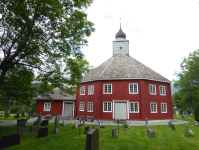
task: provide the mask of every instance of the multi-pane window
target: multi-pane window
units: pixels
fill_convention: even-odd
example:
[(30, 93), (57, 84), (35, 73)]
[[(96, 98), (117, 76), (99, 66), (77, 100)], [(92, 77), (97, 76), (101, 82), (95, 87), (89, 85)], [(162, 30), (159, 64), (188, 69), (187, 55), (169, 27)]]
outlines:
[(112, 84), (104, 84), (104, 94), (112, 94)]
[(44, 103), (44, 111), (50, 111), (51, 105), (51, 103)]
[(154, 94), (155, 96), (156, 92), (156, 85), (151, 85), (150, 83), (150, 94)]
[(94, 93), (94, 85), (89, 85), (88, 92), (89, 96), (90, 95)]
[(85, 95), (85, 86), (82, 86), (80, 90), (80, 95)]
[(103, 112), (112, 112), (112, 103), (110, 102), (104, 102), (103, 104), (104, 108), (103, 106)]
[(84, 102), (80, 102), (80, 111), (84, 111)]
[(163, 113), (167, 113), (167, 104), (165, 103), (161, 103), (161, 112)]
[(88, 112), (93, 112), (93, 103), (92, 102), (88, 102)]
[(160, 86), (160, 95), (166, 95), (165, 88), (165, 86)]
[(136, 83), (131, 83), (133, 84), (129, 84), (129, 94), (138, 94), (138, 84)]
[(151, 103), (151, 113), (157, 113), (157, 103)]
[(139, 113), (139, 103), (137, 102), (131, 102), (130, 105), (130, 112), (133, 113)]

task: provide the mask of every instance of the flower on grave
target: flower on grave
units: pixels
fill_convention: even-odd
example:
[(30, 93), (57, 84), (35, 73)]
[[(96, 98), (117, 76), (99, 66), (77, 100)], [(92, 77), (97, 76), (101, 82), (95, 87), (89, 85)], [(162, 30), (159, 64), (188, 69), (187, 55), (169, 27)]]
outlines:
[(189, 134), (190, 136), (194, 136), (194, 132), (191, 130), (189, 130)]
[(156, 132), (155, 131), (151, 131), (151, 134), (156, 134)]

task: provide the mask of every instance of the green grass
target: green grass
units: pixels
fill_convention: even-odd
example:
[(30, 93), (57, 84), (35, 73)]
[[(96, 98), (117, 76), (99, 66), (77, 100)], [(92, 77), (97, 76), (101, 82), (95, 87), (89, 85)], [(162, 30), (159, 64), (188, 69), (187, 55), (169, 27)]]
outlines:
[[(156, 132), (157, 137), (149, 138), (146, 130), (144, 126), (131, 127), (129, 130), (121, 130), (121, 126), (119, 131), (120, 137), (118, 138), (111, 138), (112, 134), (112, 128), (115, 126), (105, 126), (105, 128), (101, 128), (99, 134), (99, 150), (133, 150), (131, 149), (140, 150), (171, 150), (181, 150), (194, 149), (192, 150), (198, 149), (199, 145), (199, 127), (191, 126), (194, 124), (194, 120), (192, 119), (189, 124), (189, 129), (194, 132), (194, 136), (186, 137), (184, 136), (185, 130), (185, 124), (181, 125), (174, 125), (178, 130), (171, 130), (167, 125), (157, 126), (150, 126), (151, 130)], [(64, 126), (63, 127), (61, 123), (59, 127), (60, 133), (56, 134), (52, 134), (53, 129), (55, 125), (51, 123), (47, 126), (49, 127), (48, 137), (42, 138), (41, 139), (37, 138), (38, 133), (29, 133), (29, 129), (25, 129), (24, 133), (25, 134), (21, 136), (21, 140), (19, 145), (9, 148), (11, 150), (20, 150), (24, 149), (33, 150), (63, 150), (67, 149), (72, 150), (85, 150), (86, 144), (86, 135), (84, 135), (84, 127), (82, 127), (81, 133), (81, 137), (79, 137), (79, 129), (72, 129), (73, 124), (69, 124), (68, 126)], [(12, 134), (17, 132), (17, 126), (11, 126), (7, 129), (2, 129), (2, 135)], [(85, 125), (90, 127), (91, 130), (92, 125)], [(179, 118), (177, 119), (184, 120), (188, 120)], [(28, 124), (29, 128), (32, 124)]]
[(28, 115), (27, 117), (20, 117), (15, 119), (14, 117), (15, 115), (11, 116), (8, 116), (8, 118), (2, 117), (4, 116), (0, 116), (0, 120), (14, 120), (27, 119)]

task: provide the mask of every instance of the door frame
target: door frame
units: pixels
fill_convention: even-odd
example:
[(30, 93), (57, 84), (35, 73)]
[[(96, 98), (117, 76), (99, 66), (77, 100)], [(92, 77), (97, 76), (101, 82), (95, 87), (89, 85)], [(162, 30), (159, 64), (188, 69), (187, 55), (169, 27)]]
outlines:
[(73, 108), (72, 109), (72, 113), (74, 114), (72, 114), (74, 117), (75, 104), (75, 102), (73, 101), (63, 101), (62, 107), (63, 105), (62, 110), (62, 117), (64, 115), (65, 105), (65, 103), (71, 103)]
[(113, 104), (113, 119), (117, 119), (115, 117), (115, 103), (120, 103), (118, 102), (126, 103), (126, 108), (127, 106), (126, 111), (127, 115), (127, 119), (129, 119), (129, 100), (112, 100)]

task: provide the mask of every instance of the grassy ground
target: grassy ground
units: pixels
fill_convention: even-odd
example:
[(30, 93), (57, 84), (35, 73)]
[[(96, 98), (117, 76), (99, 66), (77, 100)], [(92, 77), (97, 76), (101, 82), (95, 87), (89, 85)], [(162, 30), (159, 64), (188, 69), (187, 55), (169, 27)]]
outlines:
[(28, 116), (24, 117), (20, 117), (15, 119), (14, 117), (15, 115), (11, 116), (8, 116), (8, 118), (6, 118), (2, 116), (0, 116), (0, 120), (12, 120), (13, 121), (14, 120), (27, 119)]
[[(178, 130), (171, 130), (167, 125), (163, 126), (150, 126), (152, 130), (156, 132), (157, 137), (153, 138), (148, 138), (147, 132), (144, 126), (132, 127), (128, 130), (121, 130), (121, 126), (119, 131), (120, 137), (118, 138), (111, 138), (112, 134), (112, 128), (115, 126), (105, 126), (105, 128), (100, 129), (99, 136), (99, 150), (129, 150), (133, 149), (140, 150), (138, 149), (149, 150), (170, 150), (172, 149), (181, 150), (194, 149), (192, 150), (198, 149), (199, 145), (199, 127), (193, 126), (194, 120), (192, 119), (189, 124), (189, 129), (194, 132), (194, 136), (184, 137), (185, 129), (185, 125), (174, 125)], [(81, 133), (81, 137), (79, 137), (79, 129), (72, 129), (73, 124), (69, 124), (68, 126), (64, 126), (63, 127), (61, 123), (59, 127), (60, 133), (56, 134), (52, 134), (53, 129), (55, 125), (51, 123), (47, 126), (49, 127), (48, 137), (42, 138), (41, 139), (37, 138), (38, 133), (29, 133), (29, 129), (25, 129), (24, 133), (25, 134), (21, 136), (21, 140), (19, 145), (10, 148), (8, 149), (19, 150), (25, 149), (32, 150), (54, 150), (56, 149), (63, 150), (67, 149), (72, 150), (85, 150), (86, 142), (86, 135), (84, 135), (84, 128), (82, 127)], [(17, 126), (11, 126), (7, 129), (2, 129), (2, 135), (12, 134), (17, 132)], [(90, 127), (92, 130), (92, 125), (85, 125)], [(29, 127), (33, 124), (28, 124)], [(186, 118), (181, 120), (187, 120)]]

